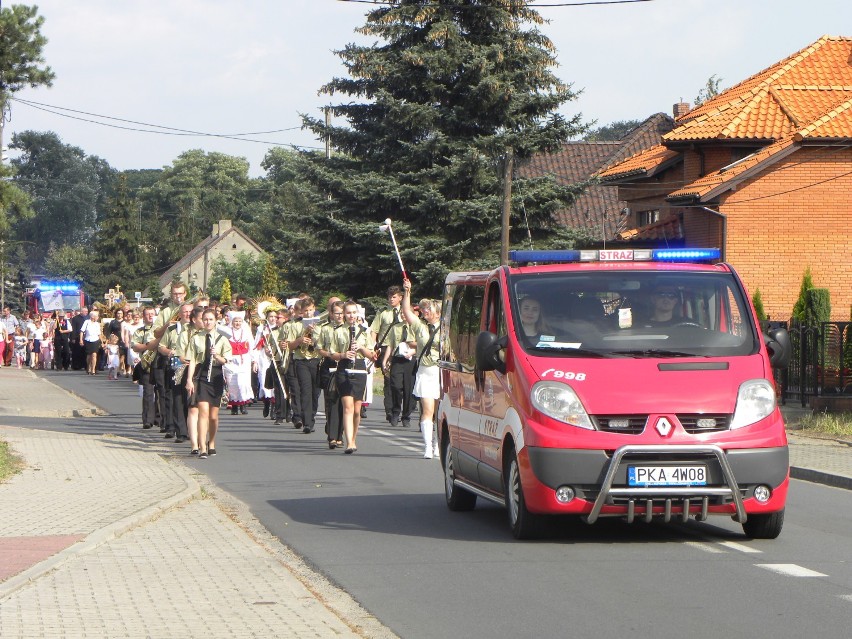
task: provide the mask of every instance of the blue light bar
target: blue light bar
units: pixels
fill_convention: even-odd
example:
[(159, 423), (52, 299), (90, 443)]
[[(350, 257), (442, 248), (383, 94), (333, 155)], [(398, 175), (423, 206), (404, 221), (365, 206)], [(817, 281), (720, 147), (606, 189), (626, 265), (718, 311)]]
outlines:
[(67, 281), (40, 281), (38, 285), (39, 290), (43, 292), (57, 290), (61, 291), (64, 293), (76, 293), (79, 291), (80, 287), (78, 283)]
[(721, 253), (720, 249), (710, 248), (700, 248), (690, 249), (654, 249), (652, 259), (654, 261), (679, 262), (712, 261), (721, 259)]
[(577, 250), (514, 250), (509, 252), (509, 259), (514, 262), (535, 262), (539, 263), (546, 262), (576, 262), (580, 260), (581, 252)]

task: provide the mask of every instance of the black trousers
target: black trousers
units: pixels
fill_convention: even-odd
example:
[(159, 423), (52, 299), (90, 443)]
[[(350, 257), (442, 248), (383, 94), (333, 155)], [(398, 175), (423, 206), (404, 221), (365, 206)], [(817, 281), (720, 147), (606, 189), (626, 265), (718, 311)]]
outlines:
[(286, 419), (288, 417), (289, 401), (285, 392), (285, 386), (282, 386), (282, 381), (289, 390), (290, 383), (287, 380), (292, 368), (292, 361), (285, 374), (280, 374), (280, 383), (279, 376), (272, 367), (277, 365), (273, 362), (270, 366), (270, 372), (273, 381), (274, 401), (270, 417), (277, 421)]
[(174, 374), (173, 369), (169, 368), (164, 369), (164, 386), (165, 390), (164, 405), (164, 425), (167, 430), (175, 433), (176, 436), (187, 437), (188, 433), (186, 421), (185, 402), (185, 396), (186, 390), (184, 384), (174, 384)]
[(320, 391), (319, 380), (319, 359), (294, 359), (292, 365), (296, 386), (291, 388), (291, 402), (293, 409), (293, 422), (301, 421), (306, 429), (314, 430), (315, 417), (318, 407)]
[(69, 339), (64, 336), (58, 336), (54, 342), (54, 363), (57, 370), (61, 369), (68, 370), (71, 365), (71, 353)]
[(71, 368), (74, 370), (80, 370), (86, 368), (86, 354), (84, 346), (80, 345), (79, 338), (72, 341), (70, 345), (71, 351)]
[(410, 419), (413, 406), (412, 396), (414, 380), (413, 372), (415, 361), (414, 359), (409, 360), (401, 357), (395, 357), (391, 359), (390, 375), (391, 391), (393, 399), (392, 417), (400, 417), (406, 421)]
[[(394, 401), (392, 391), (390, 374), (388, 374), (383, 376), (383, 403), (387, 420), (390, 421), (393, 414)], [(387, 347), (385, 346), (380, 349), (377, 361), (382, 362)], [(400, 411), (400, 407), (397, 407), (397, 416)]]
[(143, 424), (149, 424), (157, 426), (161, 424), (161, 417), (158, 411), (158, 404), (156, 394), (156, 390), (153, 377), (153, 371), (142, 371), (139, 380), (139, 385), (143, 387), (142, 406), (142, 420)]
[(166, 369), (161, 367), (156, 366), (152, 369), (153, 375), (153, 381), (155, 388), (157, 408), (160, 419), (158, 423), (161, 429), (168, 428), (167, 424), (170, 407), (170, 402), (167, 397), (165, 380), (166, 374)]

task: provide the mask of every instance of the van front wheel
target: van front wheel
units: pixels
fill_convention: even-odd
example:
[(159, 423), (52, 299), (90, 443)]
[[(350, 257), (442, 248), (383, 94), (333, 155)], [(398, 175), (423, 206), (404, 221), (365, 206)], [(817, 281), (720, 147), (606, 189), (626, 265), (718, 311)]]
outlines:
[(774, 539), (779, 536), (783, 526), (785, 512), (783, 509), (774, 513), (749, 515), (743, 526), (744, 531), (747, 536), (754, 539)]
[(510, 528), (514, 537), (518, 539), (528, 539), (536, 536), (540, 526), (540, 518), (527, 510), (523, 491), (516, 452), (512, 451), (512, 455), (507, 463), (504, 474), (506, 503)]

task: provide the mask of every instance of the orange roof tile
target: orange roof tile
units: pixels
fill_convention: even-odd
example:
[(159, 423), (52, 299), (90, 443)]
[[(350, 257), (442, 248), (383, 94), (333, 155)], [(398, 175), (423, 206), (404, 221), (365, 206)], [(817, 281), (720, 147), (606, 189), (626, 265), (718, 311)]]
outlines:
[[(687, 141), (729, 139), (775, 140), (783, 138), (809, 124), (812, 118), (850, 99), (852, 92), (852, 38), (824, 36), (811, 45), (721, 93), (679, 118), (677, 127), (662, 138), (668, 144)], [(846, 134), (852, 138), (852, 127)]]
[(755, 153), (741, 160), (719, 170), (704, 176), (693, 182), (669, 194), (666, 199), (673, 200), (688, 198), (697, 198), (704, 199), (728, 188), (734, 182), (747, 177), (761, 170), (769, 163), (773, 163), (795, 150), (794, 141), (793, 135), (766, 147)]
[(684, 238), (682, 221), (677, 217), (672, 217), (641, 227), (625, 230), (617, 234), (616, 239), (623, 241), (633, 242), (641, 240), (664, 240), (669, 241)]
[(852, 99), (849, 99), (796, 133), (796, 140), (835, 138), (848, 139), (852, 130)]
[(656, 171), (680, 157), (680, 153), (669, 149), (660, 144), (658, 144), (621, 162), (610, 166), (598, 173), (598, 177), (606, 181), (610, 181), (630, 176), (644, 174), (648, 176), (653, 175)]

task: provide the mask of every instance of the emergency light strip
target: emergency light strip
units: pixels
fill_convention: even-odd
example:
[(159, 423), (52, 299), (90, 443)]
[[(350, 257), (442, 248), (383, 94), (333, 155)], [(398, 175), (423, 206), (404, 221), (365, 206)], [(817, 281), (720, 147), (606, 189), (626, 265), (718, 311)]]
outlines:
[(633, 261), (680, 262), (718, 261), (722, 255), (720, 249), (710, 248), (696, 248), (692, 249), (616, 249), (594, 250), (515, 250), (509, 252), (510, 261), (522, 263), (615, 262)]

